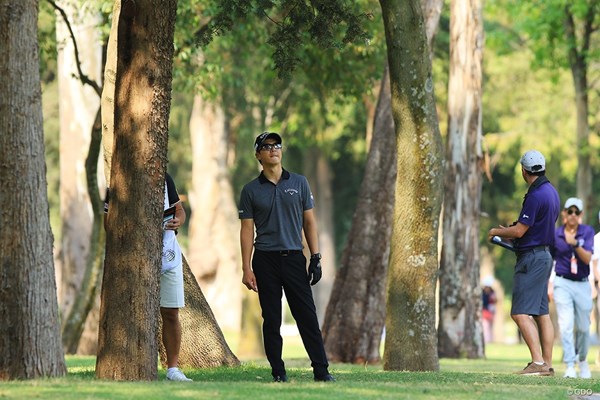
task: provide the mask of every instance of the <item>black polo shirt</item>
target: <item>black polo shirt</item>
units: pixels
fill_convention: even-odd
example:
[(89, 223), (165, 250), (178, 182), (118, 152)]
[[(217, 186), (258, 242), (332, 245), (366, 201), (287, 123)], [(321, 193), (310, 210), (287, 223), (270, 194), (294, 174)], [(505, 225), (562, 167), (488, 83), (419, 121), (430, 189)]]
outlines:
[(314, 200), (307, 180), (304, 176), (283, 170), (282, 176), (277, 185), (269, 181), (262, 172), (258, 177), (244, 186), (240, 195), (239, 214), (239, 219), (253, 219), (256, 228), (255, 249), (263, 251), (298, 250), (303, 249), (302, 240), (303, 216), (304, 211), (314, 208)]

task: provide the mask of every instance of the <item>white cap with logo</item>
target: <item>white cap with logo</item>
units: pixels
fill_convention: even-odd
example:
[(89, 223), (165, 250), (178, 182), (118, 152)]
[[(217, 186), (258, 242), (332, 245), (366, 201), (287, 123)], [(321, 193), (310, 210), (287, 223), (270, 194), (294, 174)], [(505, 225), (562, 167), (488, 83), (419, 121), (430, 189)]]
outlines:
[(540, 172), (545, 170), (545, 159), (543, 155), (539, 151), (535, 150), (528, 150), (521, 158), (520, 162), (524, 169), (529, 172)]

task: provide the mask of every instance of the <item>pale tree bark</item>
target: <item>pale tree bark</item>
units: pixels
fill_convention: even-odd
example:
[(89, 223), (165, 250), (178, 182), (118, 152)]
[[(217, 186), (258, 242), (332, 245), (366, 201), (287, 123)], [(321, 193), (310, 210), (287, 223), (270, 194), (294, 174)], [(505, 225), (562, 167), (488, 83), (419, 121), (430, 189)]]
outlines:
[(438, 264), (438, 222), (442, 202), (443, 154), (435, 103), (433, 84), (425, 26), (420, 2), (413, 0), (380, 0), (387, 44), (392, 98), (392, 113), (394, 118), (398, 150), (397, 175), (387, 290), (387, 307), (384, 370), (439, 370), (435, 324), (435, 287)]
[(53, 238), (50, 226), (44, 153), (43, 124), (37, 36), (38, 2), (34, 0), (0, 0), (0, 70), (3, 74), (0, 83), (0, 180), (0, 305), (0, 380), (61, 376), (67, 374), (61, 342), (55, 275), (52, 252)]
[(178, 1), (137, 0), (122, 2), (120, 10), (113, 16), (113, 23), (118, 26), (117, 55), (114, 104), (114, 142), (110, 176), (111, 204), (107, 215), (106, 258), (102, 285), (100, 319), (96, 376), (101, 379), (128, 380), (157, 380), (157, 341), (159, 301), (158, 294), (159, 273), (161, 264), (162, 232), (161, 226), (164, 201), (164, 183), (167, 157), (168, 119), (170, 110), (174, 28)]
[(481, 185), (483, 169), (482, 134), (482, 69), (484, 40), (482, 4), (480, 0), (452, 0), (451, 4), (450, 35), (450, 60), (448, 98), (448, 126), (444, 191), (443, 240), (440, 268), (439, 292), (438, 354), (443, 357), (483, 358), (484, 348), (481, 315), (481, 301), (479, 241)]
[[(394, 121), (392, 116), (389, 71), (386, 63), (378, 99), (373, 126), (373, 140), (370, 145), (365, 172), (351, 228), (334, 285), (323, 326), (324, 343), (329, 359), (335, 361), (358, 363), (376, 363), (380, 361), (380, 350), (381, 335), (385, 321), (385, 285), (388, 268), (394, 197), (394, 188), (396, 180), (397, 150)], [(431, 50), (442, 7), (442, 0), (423, 0), (422, 5), (427, 23), (427, 40)]]
[[(319, 250), (322, 255), (321, 265), (322, 267), (322, 277), (318, 284), (312, 287), (313, 294), (317, 312), (318, 320), (322, 326), (326, 309), (330, 298), (336, 273), (335, 246), (335, 235), (333, 219), (333, 211), (332, 174), (330, 165), (322, 152), (316, 148), (310, 148), (306, 155), (305, 172), (315, 199), (315, 213), (318, 224)], [(308, 246), (305, 245), (305, 255), (310, 258)]]
[(227, 164), (229, 137), (226, 129), (224, 113), (217, 102), (208, 102), (196, 95), (194, 102), (190, 124), (190, 128), (193, 159), (192, 172), (192, 186), (189, 196), (192, 211), (189, 226), (189, 263), (221, 328), (238, 332), (240, 328), (242, 297), (241, 272), (241, 256), (239, 246), (232, 245), (232, 239), (239, 237), (239, 225), (237, 215), (237, 210)]
[[(63, 343), (67, 352), (72, 353), (76, 352), (87, 313), (85, 309), (91, 307), (96, 291), (99, 265), (103, 257), (98, 258), (99, 252), (96, 248), (90, 261), (90, 247), (98, 247), (99, 236), (103, 234), (98, 217), (102, 217), (102, 209), (96, 196), (93, 205), (88, 192), (88, 175), (95, 186), (94, 191), (98, 194), (97, 162), (100, 144), (100, 133), (97, 134), (97, 143), (90, 143), (95, 123), (100, 129), (100, 99), (94, 88), (82, 82), (78, 75), (78, 69), (84, 69), (88, 78), (98, 82), (102, 79), (102, 45), (97, 25), (100, 19), (90, 10), (80, 9), (71, 1), (62, 10), (69, 22), (71, 30), (63, 18), (57, 18), (59, 104), (61, 158), (60, 163), (60, 188), (62, 231), (59, 259), (60, 270), (59, 301), (61, 307), (62, 317)], [(85, 46), (75, 49), (71, 33)], [(88, 162), (97, 163), (87, 168)], [(78, 57), (84, 62), (78, 66)], [(92, 234), (93, 223), (97, 223)]]
[[(589, 99), (588, 92), (589, 88), (588, 75), (589, 63), (588, 59), (592, 40), (591, 36), (597, 29), (595, 23), (597, 6), (589, 6), (581, 27), (576, 27), (573, 10), (569, 4), (565, 8), (565, 17), (564, 22), (568, 52), (568, 57), (575, 89), (576, 119), (576, 142), (578, 167), (576, 180), (577, 190), (577, 197), (583, 200), (585, 211), (583, 215), (586, 219), (595, 213), (591, 211), (591, 204), (593, 204), (592, 189), (591, 149), (589, 139)], [(588, 221), (594, 221), (595, 217)]]

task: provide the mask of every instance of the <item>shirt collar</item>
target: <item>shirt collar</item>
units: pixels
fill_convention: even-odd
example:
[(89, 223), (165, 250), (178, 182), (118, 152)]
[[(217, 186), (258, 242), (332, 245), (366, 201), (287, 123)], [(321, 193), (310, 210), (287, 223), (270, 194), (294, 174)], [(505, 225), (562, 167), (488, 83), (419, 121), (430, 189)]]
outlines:
[[(270, 182), (264, 175), (263, 171), (262, 170), (258, 178), (260, 183), (262, 184)], [(290, 178), (290, 174), (287, 170), (283, 169), (282, 172), (282, 179), (288, 179)]]

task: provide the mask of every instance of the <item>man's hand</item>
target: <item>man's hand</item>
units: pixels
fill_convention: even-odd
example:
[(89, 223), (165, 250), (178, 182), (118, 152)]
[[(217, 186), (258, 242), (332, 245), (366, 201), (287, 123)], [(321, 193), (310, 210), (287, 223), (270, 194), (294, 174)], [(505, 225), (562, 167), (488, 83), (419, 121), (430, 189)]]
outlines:
[(252, 291), (258, 292), (258, 290), (255, 276), (252, 270), (250, 269), (244, 269), (243, 271), (243, 275), (242, 282), (248, 289), (249, 290), (254, 290)]
[(316, 284), (321, 279), (322, 275), (321, 263), (320, 262), (321, 257), (320, 253), (316, 253), (311, 256), (309, 265), (308, 270), (308, 275), (310, 282), (311, 286)]

